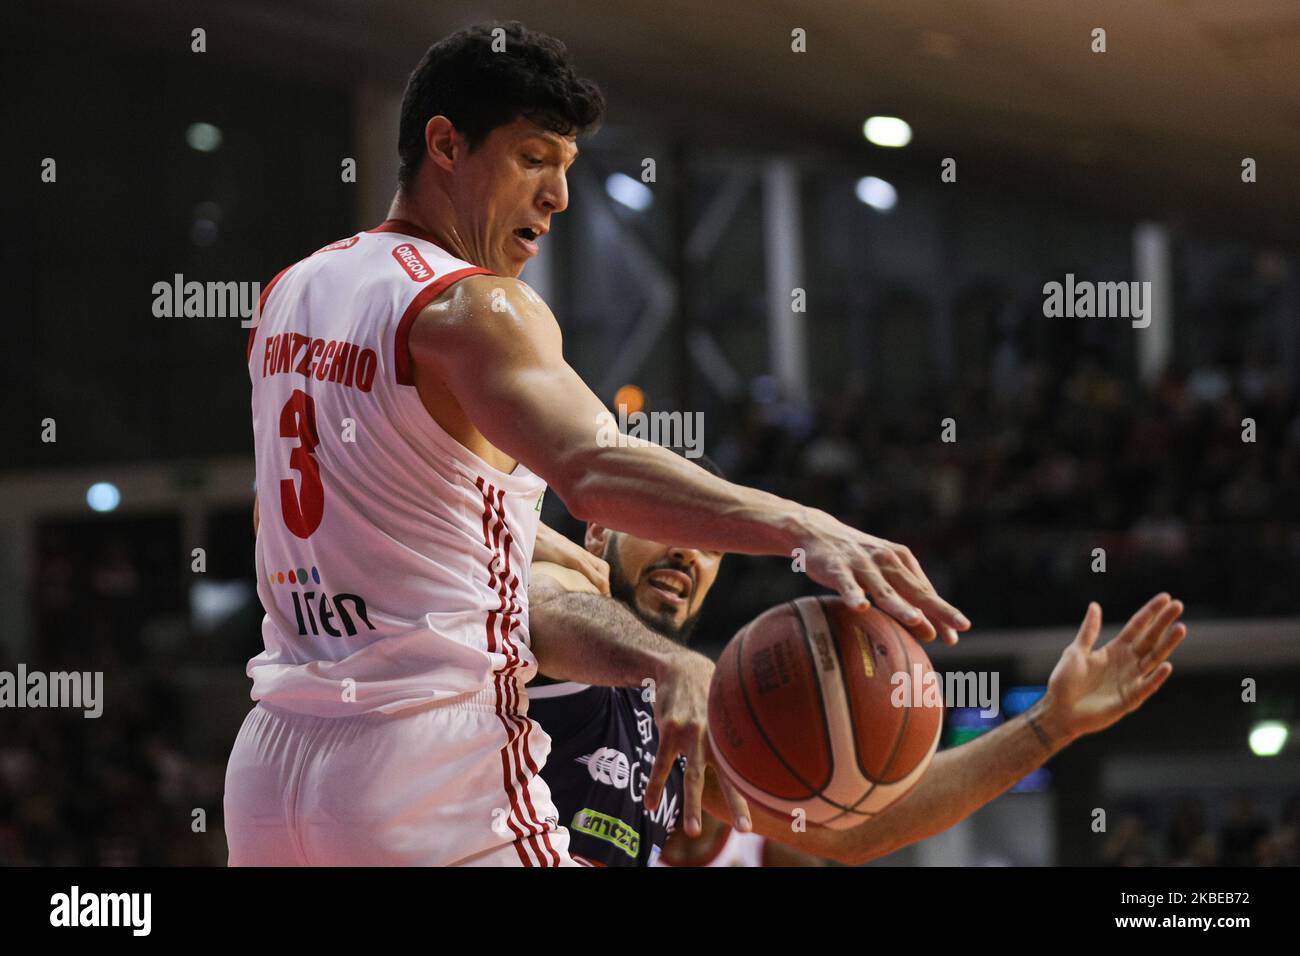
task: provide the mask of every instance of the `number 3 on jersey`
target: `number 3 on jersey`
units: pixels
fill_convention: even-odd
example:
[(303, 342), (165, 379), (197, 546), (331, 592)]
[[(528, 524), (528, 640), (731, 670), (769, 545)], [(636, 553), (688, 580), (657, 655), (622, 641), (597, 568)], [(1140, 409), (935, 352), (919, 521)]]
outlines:
[(281, 478), (280, 485), (282, 511), (286, 527), (296, 536), (305, 539), (317, 530), (323, 517), (324, 498), (318, 463), (313, 452), (319, 443), (316, 423), (314, 400), (300, 389), (295, 389), (280, 413), (280, 437), (297, 438), (299, 443), (292, 449), (289, 460), (290, 468), (299, 473), (298, 482), (291, 478)]

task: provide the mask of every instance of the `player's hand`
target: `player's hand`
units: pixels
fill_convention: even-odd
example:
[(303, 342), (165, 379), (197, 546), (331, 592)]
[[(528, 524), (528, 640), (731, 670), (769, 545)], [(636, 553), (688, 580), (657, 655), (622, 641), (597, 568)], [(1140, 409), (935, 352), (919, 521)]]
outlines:
[(1188, 633), (1185, 625), (1176, 621), (1185, 609), (1182, 603), (1161, 592), (1134, 614), (1117, 636), (1102, 647), (1095, 647), (1102, 621), (1102, 609), (1096, 602), (1090, 604), (1076, 638), (1067, 646), (1052, 673), (1041, 706), (1042, 722), (1050, 736), (1068, 743), (1077, 737), (1104, 729), (1139, 707), (1161, 687), (1173, 670), (1167, 658)]
[(539, 523), (534, 550), (533, 561), (548, 562), (576, 571), (588, 579), (601, 594), (609, 595), (609, 566), (606, 562), (544, 524)]
[[(655, 678), (654, 715), (659, 734), (659, 745), (643, 800), (646, 810), (652, 810), (658, 806), (670, 773), (679, 756), (685, 756), (683, 826), (688, 837), (698, 837), (702, 831), (702, 814), (705, 770), (710, 754), (707, 737), (708, 693), (714, 669), (713, 662), (700, 654), (684, 649), (670, 661)], [(736, 828), (746, 832), (751, 826), (747, 804), (719, 772), (716, 777), (722, 781)]]
[(940, 635), (946, 644), (957, 644), (957, 632), (970, 629), (969, 620), (939, 596), (910, 550), (901, 545), (857, 531), (822, 512), (813, 512), (811, 519), (811, 536), (806, 546), (806, 571), (812, 579), (839, 592), (851, 609), (862, 609), (872, 605), (896, 620), (919, 641), (928, 642)]

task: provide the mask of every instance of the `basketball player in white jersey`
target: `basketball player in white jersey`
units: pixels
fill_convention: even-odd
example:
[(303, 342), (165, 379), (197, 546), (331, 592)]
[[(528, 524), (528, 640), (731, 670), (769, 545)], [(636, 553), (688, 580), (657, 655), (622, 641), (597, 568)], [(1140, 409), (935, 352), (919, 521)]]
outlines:
[[(822, 512), (717, 478), (665, 449), (639, 442), (610, 447), (601, 440), (609, 412), (564, 360), (559, 326), (544, 302), (517, 277), (569, 199), (565, 173), (577, 156), (576, 136), (599, 123), (605, 103), (596, 85), (576, 75), (562, 43), (513, 23), (469, 28), (433, 44), (409, 79), (399, 131), (400, 187), (386, 223), (327, 245), (279, 274), (263, 292), (248, 348), (260, 523), (256, 548), (265, 651), (248, 662), (256, 701), (231, 751), (226, 780), (225, 819), (231, 864), (568, 864), (567, 839), (538, 771), (550, 747), (546, 734), (528, 718), (524, 686), (537, 667), (529, 645), (527, 586), (543, 491), (552, 487), (575, 516), (702, 548), (789, 557), (800, 551), (810, 577), (862, 608), (870, 600), (922, 640), (954, 640), (970, 623), (937, 595), (908, 549), (848, 527)], [(687, 827), (696, 833), (704, 767), (707, 681), (693, 671), (660, 695), (674, 701), (667, 747), (688, 757)]]

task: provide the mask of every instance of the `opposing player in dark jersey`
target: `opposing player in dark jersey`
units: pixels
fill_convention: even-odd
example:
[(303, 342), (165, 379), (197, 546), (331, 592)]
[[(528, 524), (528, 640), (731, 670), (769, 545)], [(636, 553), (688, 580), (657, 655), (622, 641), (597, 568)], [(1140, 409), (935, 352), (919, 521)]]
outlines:
[[(713, 663), (686, 647), (723, 558), (718, 552), (662, 544), (588, 523), (585, 548), (608, 563), (610, 597), (601, 596), (587, 574), (545, 562), (535, 562), (529, 591), (533, 646), (542, 676), (529, 685), (530, 712), (552, 738), (552, 750), (541, 772), (570, 835), (570, 852), (582, 862), (610, 866), (650, 865), (693, 807), (701, 805), (713, 817), (810, 855), (852, 864), (863, 863), (945, 830), (1001, 794), (1079, 736), (1099, 731), (1136, 709), (1161, 686), (1172, 670), (1166, 660), (1185, 635), (1181, 603), (1161, 593), (1136, 612), (1116, 638), (1097, 648), (1102, 609), (1091, 603), (1076, 639), (1067, 646), (1051, 676), (1045, 696), (1029, 710), (968, 744), (937, 753), (925, 776), (908, 795), (873, 819), (847, 830), (794, 826), (789, 818), (737, 799), (709, 769), (689, 782), (676, 744), (661, 745), (661, 734), (677, 734), (677, 703), (663, 689), (707, 685)], [(690, 837), (700, 835), (702, 816), (680, 828)]]
[[(647, 674), (633, 687), (610, 687), (553, 679), (545, 674), (529, 685), (530, 714), (552, 737), (552, 749), (542, 772), (570, 835), (571, 854), (585, 862), (607, 866), (651, 864), (679, 824), (684, 804), (683, 760), (659, 759), (660, 736), (655, 719), (657, 675)], [(589, 523), (584, 544), (608, 563), (610, 598), (602, 604), (594, 593), (586, 599), (587, 612), (605, 616), (607, 628), (636, 630), (662, 660), (661, 668), (697, 666), (702, 672), (712, 668), (706, 658), (686, 648), (723, 557), (720, 552), (670, 547)], [(567, 626), (564, 607), (545, 608), (549, 601), (572, 606), (578, 592), (592, 587), (570, 568), (535, 560), (528, 597), (543, 630)], [(658, 759), (663, 795), (649, 811), (644, 801)], [(721, 473), (711, 461), (704, 457), (696, 461), (715, 475)]]

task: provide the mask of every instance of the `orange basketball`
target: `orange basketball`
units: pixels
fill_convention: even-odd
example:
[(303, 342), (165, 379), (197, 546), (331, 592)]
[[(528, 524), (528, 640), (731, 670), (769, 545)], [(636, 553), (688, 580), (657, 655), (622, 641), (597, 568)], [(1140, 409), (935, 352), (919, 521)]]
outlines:
[(840, 597), (805, 597), (768, 610), (739, 631), (728, 644), (718, 662), (709, 696), (709, 734), (716, 767), (748, 798), (782, 815), (802, 810), (808, 822), (842, 830), (862, 822), (903, 796), (920, 779), (937, 749), (943, 714), (942, 705), (912, 689), (934, 680), (929, 659), (916, 640), (887, 615), (873, 609), (864, 618), (849, 611)]

